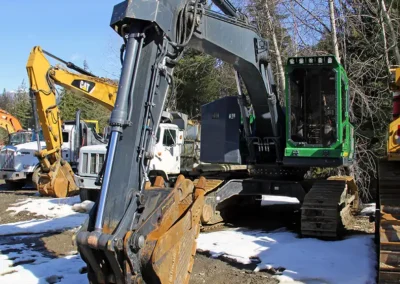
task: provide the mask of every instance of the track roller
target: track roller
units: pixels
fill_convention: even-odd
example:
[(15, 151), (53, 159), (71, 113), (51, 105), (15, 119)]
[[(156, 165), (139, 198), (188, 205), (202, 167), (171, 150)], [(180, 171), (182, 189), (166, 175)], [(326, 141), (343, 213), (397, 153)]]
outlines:
[(353, 221), (353, 212), (358, 209), (358, 190), (352, 177), (342, 176), (335, 176), (325, 180), (316, 181), (310, 191), (306, 195), (301, 210), (301, 234), (305, 236), (321, 238), (339, 238), (342, 234), (346, 225)]

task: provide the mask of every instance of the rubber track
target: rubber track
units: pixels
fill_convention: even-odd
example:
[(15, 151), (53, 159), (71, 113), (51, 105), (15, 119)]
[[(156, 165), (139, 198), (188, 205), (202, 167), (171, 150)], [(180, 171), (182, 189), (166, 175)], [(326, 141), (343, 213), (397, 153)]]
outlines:
[(303, 236), (322, 238), (339, 238), (344, 229), (344, 225), (352, 220), (351, 207), (343, 205), (343, 199), (346, 195), (347, 191), (346, 180), (319, 180), (321, 181), (316, 181), (310, 191), (306, 195), (301, 210), (301, 232)]
[(386, 160), (382, 160), (379, 164), (379, 205), (380, 213), (377, 217), (379, 229), (379, 234), (377, 234), (379, 241), (379, 268), (378, 283), (400, 283), (400, 161), (396, 162), (390, 162)]

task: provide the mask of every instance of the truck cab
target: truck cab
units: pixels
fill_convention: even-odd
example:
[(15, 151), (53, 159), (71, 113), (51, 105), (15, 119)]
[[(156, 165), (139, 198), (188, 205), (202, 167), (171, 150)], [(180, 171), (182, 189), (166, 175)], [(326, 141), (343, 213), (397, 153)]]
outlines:
[(180, 161), (181, 147), (183, 140), (183, 133), (179, 129), (177, 125), (169, 123), (165, 123), (160, 125), (156, 137), (156, 143), (154, 149), (154, 157), (150, 164), (150, 171), (164, 171), (167, 175), (174, 174), (180, 174)]
[(32, 130), (23, 130), (19, 131), (9, 134), (9, 137), (7, 145), (11, 145), (13, 146), (26, 143), (31, 142), (33, 135), (34, 134)]
[[(21, 131), (10, 135), (9, 143), (2, 148), (0, 152), (0, 178), (5, 180), (7, 184), (14, 188), (19, 188), (24, 186), (31, 181), (32, 175), (39, 165), (39, 162), (35, 154), (39, 149), (37, 148), (46, 149), (46, 144), (41, 130), (38, 134), (34, 131)], [(63, 140), (63, 144), (61, 150), (63, 159), (70, 163), (74, 156), (74, 138), (74, 125), (65, 125), (62, 130)]]
[[(181, 172), (189, 172), (199, 163), (200, 153), (200, 124), (189, 121), (184, 118), (172, 118), (163, 120), (168, 122), (161, 122), (155, 138), (154, 151), (154, 157), (151, 161), (149, 167), (149, 177), (156, 174), (162, 176), (167, 180), (172, 180), (178, 176)], [(103, 145), (85, 146), (80, 148), (79, 159), (80, 163), (77, 172), (74, 176), (76, 183), (80, 189), (81, 201), (89, 199), (95, 202), (97, 194), (101, 187), (95, 184), (104, 162), (108, 145)], [(163, 117), (168, 116), (164, 112)]]

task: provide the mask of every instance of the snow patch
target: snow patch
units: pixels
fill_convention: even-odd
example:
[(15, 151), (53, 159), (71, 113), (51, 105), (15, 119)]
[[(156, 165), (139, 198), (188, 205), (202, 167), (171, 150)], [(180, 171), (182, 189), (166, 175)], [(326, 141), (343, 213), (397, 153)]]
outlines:
[(73, 205), (72, 208), (73, 211), (81, 213), (89, 213), (90, 211), (93, 207), (95, 203), (94, 202), (89, 200), (85, 200), (85, 201)]
[(284, 196), (268, 195), (262, 195), (261, 202), (261, 206), (265, 206), (283, 204), (300, 204), (299, 200), (297, 198), (293, 197)]
[(38, 199), (29, 198), (22, 201), (16, 203), (11, 207), (8, 208), (7, 211), (14, 211), (10, 214), (17, 214), (23, 211), (27, 211), (34, 214), (51, 218), (59, 218), (75, 214), (77, 213), (73, 211), (71, 206), (77, 203), (80, 203), (80, 196), (73, 196), (75, 197), (59, 198), (45, 198), (45, 197)]
[(282, 283), (296, 283), (295, 281), (310, 283), (374, 283), (376, 273), (375, 268), (376, 264), (372, 236), (354, 236), (341, 241), (325, 241), (309, 238), (297, 238), (296, 234), (289, 232), (267, 232), (241, 229), (233, 229), (223, 231), (200, 234), (197, 242), (199, 251), (209, 251), (213, 257), (225, 256), (241, 263), (248, 264), (255, 259), (261, 260), (257, 265), (256, 271), (272, 267), (276, 268), (281, 267), (285, 268), (282, 275), (276, 276)]
[(364, 216), (368, 216), (373, 215), (375, 214), (376, 206), (376, 204), (374, 203), (367, 203), (369, 204), (364, 204), (364, 207), (361, 212), (360, 215)]
[(75, 212), (71, 206), (81, 201), (78, 195), (73, 197), (63, 198), (45, 198), (35, 199), (29, 198), (14, 204), (6, 210), (14, 212), (10, 214), (16, 214), (23, 211), (26, 211), (39, 216), (44, 216), (46, 219), (31, 220), (5, 224), (0, 224), (0, 236), (19, 234), (29, 234), (62, 231), (78, 227), (84, 222), (88, 215)]
[(78, 213), (75, 215), (60, 218), (31, 220), (5, 224), (0, 225), (0, 236), (14, 235), (21, 234), (33, 234), (51, 232), (57, 232), (78, 227), (84, 222), (88, 215)]
[(12, 251), (6, 254), (0, 254), (0, 283), (23, 283), (27, 284), (40, 283), (48, 283), (48, 280), (57, 278), (58, 283), (87, 283), (87, 274), (79, 274), (79, 269), (85, 266), (85, 264), (78, 254), (59, 258), (49, 258), (38, 252), (34, 251), (22, 244), (17, 244), (15, 245), (0, 245), (0, 253), (8, 250)]

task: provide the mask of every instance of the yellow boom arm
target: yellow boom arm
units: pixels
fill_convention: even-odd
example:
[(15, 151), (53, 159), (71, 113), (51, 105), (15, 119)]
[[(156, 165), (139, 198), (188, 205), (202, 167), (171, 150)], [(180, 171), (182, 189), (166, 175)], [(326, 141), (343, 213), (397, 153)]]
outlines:
[[(85, 97), (112, 110), (115, 103), (117, 89), (117, 85), (110, 80), (96, 77), (74, 65), (57, 58), (36, 46), (31, 51), (27, 64), (27, 69), (30, 85), (31, 94), (35, 97), (37, 114), (42, 128), (43, 134), (46, 144), (46, 149), (38, 152), (37, 156), (40, 162), (40, 172), (37, 187), (39, 191), (42, 195), (57, 197), (63, 197), (77, 193), (78, 189), (74, 181), (72, 168), (68, 163), (61, 158), (62, 134), (62, 123), (60, 117), (60, 112), (56, 102), (56, 92), (54, 84), (56, 84)], [(51, 56), (64, 63), (68, 66), (85, 74), (79, 74), (71, 72), (58, 66), (51, 66), (45, 55)]]
[(5, 129), (8, 133), (9, 134), (13, 133), (17, 131), (12, 124), (8, 121), (4, 119), (0, 118), (0, 128), (1, 128)]
[(23, 129), (21, 124), (19, 120), (15, 117), (6, 111), (1, 109), (0, 110), (0, 127), (3, 128), (9, 132), (7, 133), (12, 133)]

